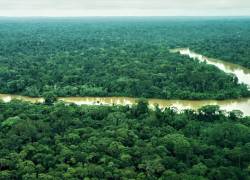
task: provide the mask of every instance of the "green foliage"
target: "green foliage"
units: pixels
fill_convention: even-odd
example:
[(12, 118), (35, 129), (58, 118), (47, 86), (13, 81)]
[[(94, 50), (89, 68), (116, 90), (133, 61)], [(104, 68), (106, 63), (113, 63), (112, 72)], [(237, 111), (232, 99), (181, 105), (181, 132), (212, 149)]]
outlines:
[(249, 19), (230, 19), (226, 20), (215, 20), (200, 22), (199, 25), (200, 30), (197, 36), (203, 38), (196, 38), (189, 46), (194, 50), (206, 56), (221, 59), (233, 63), (241, 65), (246, 68), (250, 68), (250, 61), (249, 57), (250, 47), (250, 38), (249, 34), (250, 28), (249, 24)]
[(57, 99), (57, 96), (52, 92), (47, 92), (43, 94), (44, 102), (46, 104), (50, 105), (54, 103)]
[(2, 126), (12, 126), (17, 123), (21, 120), (20, 117), (16, 116), (17, 117), (10, 117), (1, 123)]
[(77, 106), (72, 104), (54, 103), (58, 96), (116, 96), (149, 97), (169, 99), (217, 99), (236, 98), (250, 96), (246, 86), (238, 83), (236, 78), (221, 71), (215, 67), (168, 51), (170, 49), (178, 47), (189, 47), (202, 54), (250, 67), (249, 60), (250, 28), (248, 19), (229, 19), (217, 20), (204, 18), (203, 20), (185, 19), (152, 18), (146, 19), (135, 18), (111, 19), (82, 18), (70, 19), (26, 19), (25, 21), (6, 18), (0, 18), (0, 92), (44, 97), (45, 103), (30, 104), (16, 100), (9, 103), (0, 102), (0, 180), (25, 179), (53, 180), (84, 179), (185, 179), (189, 180), (218, 179), (235, 179), (246, 180), (250, 178), (250, 117), (244, 117), (241, 111), (224, 112), (217, 106), (205, 106), (196, 111), (186, 110), (180, 113), (174, 108), (167, 108), (163, 110), (156, 106), (155, 111), (150, 110), (146, 99), (140, 99), (137, 104), (131, 107), (111, 106)]
[(100, 106), (80, 106), (57, 103), (53, 105), (39, 104), (34, 104), (18, 101), (7, 103), (0, 102), (0, 114), (2, 118), (2, 122), (10, 125), (1, 126), (0, 137), (0, 179), (39, 179), (43, 180), (64, 179), (184, 179), (238, 179), (247, 180), (250, 176), (249, 166), (250, 160), (250, 117), (234, 116), (229, 115), (236, 112), (223, 113), (215, 106), (204, 107), (197, 111), (184, 111), (178, 114), (174, 109), (168, 108), (162, 111), (158, 109), (154, 111), (148, 109), (146, 100), (140, 100), (137, 106), (131, 107), (114, 106), (110, 107)]
[(227, 74), (212, 66), (169, 52), (169, 49), (179, 47), (189, 47), (204, 54), (208, 51), (211, 57), (219, 56), (223, 59), (232, 61), (240, 64), (249, 65), (249, 20), (218, 20), (204, 19), (203, 21), (190, 19), (167, 19), (162, 18), (152, 19), (125, 19), (121, 20), (116, 18), (110, 19), (91, 19), (86, 18), (80, 19), (36, 19), (21, 21), (8, 19), (0, 19), (0, 93), (12, 93), (33, 96), (42, 96), (46, 92), (51, 92), (58, 96), (115, 96), (148, 97), (168, 99), (223, 99), (244, 97), (250, 95), (245, 85), (238, 84), (234, 77)]
[(169, 134), (163, 139), (166, 141), (166, 145), (167, 149), (173, 153), (174, 155), (181, 156), (185, 156), (189, 154), (190, 148), (191, 150), (190, 144), (186, 138), (183, 135), (179, 134)]
[(148, 113), (149, 109), (148, 107), (148, 103), (146, 99), (142, 99), (142, 98), (138, 100), (137, 104), (134, 108), (134, 113), (136, 117), (143, 115), (146, 115), (144, 114)]

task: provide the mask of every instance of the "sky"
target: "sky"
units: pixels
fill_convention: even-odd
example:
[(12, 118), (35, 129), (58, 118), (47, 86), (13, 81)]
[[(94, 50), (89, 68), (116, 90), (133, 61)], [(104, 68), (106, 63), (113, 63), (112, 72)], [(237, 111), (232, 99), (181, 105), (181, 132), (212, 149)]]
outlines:
[(0, 0), (0, 16), (250, 16), (250, 0)]

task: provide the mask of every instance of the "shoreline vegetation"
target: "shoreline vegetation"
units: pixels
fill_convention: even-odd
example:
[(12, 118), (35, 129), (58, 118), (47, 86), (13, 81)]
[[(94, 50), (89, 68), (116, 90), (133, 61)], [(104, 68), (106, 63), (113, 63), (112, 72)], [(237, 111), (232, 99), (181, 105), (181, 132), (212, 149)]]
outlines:
[(139, 101), (137, 105), (131, 107), (125, 106), (85, 106), (67, 105), (59, 103), (53, 105), (24, 103), (19, 101), (12, 101), (8, 103), (0, 103), (0, 146), (1, 164), (0, 179), (80, 179), (86, 178), (109, 179), (129, 178), (144, 179), (231, 179), (248, 179), (249, 175), (250, 121), (249, 117), (242, 117), (242, 113), (238, 111), (231, 111), (227, 117), (217, 106), (207, 106), (196, 111), (188, 110), (178, 113), (173, 108), (167, 108), (162, 111), (158, 108), (154, 111), (150, 110), (146, 101)]
[[(57, 87), (57, 85), (51, 86), (46, 85), (44, 88), (44, 92), (39, 92), (42, 90), (39, 90), (32, 85), (31, 88), (27, 87), (24, 92), (20, 92), (18, 89), (18, 86), (24, 86), (15, 81), (13, 85), (12, 81), (8, 83), (7, 86), (14, 89), (5, 88), (4, 86), (0, 88), (3, 93), (7, 93), (13, 92), (17, 95), (21, 95), (29, 97), (43, 97), (47, 93), (52, 93), (56, 96), (61, 97), (94, 97), (92, 96), (99, 97), (127, 97), (136, 98), (140, 97), (147, 98), (154, 98), (172, 100), (213, 100), (238, 99), (246, 97), (250, 97), (249, 84), (247, 85), (239, 82), (239, 80), (237, 76), (233, 74), (231, 76), (229, 73), (223, 72), (219, 72), (222, 74), (224, 73), (225, 79), (227, 77), (229, 87), (234, 88), (232, 89), (223, 90), (226, 92), (221, 92), (221, 90), (215, 93), (195, 92), (189, 91), (192, 89), (182, 91), (177, 89), (176, 91), (169, 90), (169, 91), (163, 89), (163, 91), (157, 90), (158, 94), (153, 95), (155, 92), (149, 95), (149, 92), (143, 93), (145, 92), (140, 92), (141, 87), (139, 87), (141, 83), (137, 78), (138, 87), (137, 91), (132, 91), (133, 87), (137, 87), (134, 83), (128, 85), (131, 89), (130, 94), (119, 92), (112, 92), (108, 93), (107, 89), (103, 89), (103, 87), (92, 87), (88, 85), (74, 85), (74, 87), (69, 86), (63, 87)], [(206, 82), (213, 82), (211, 78), (205, 82), (194, 82), (193, 86), (205, 86), (210, 84)], [(120, 84), (119, 79), (116, 82), (118, 87), (122, 85), (124, 89), (126, 86), (121, 78), (120, 80), (122, 84)], [(152, 86), (147, 85), (147, 88), (157, 88), (151, 84)], [(215, 66), (214, 68), (213, 65), (209, 67), (215, 70)], [(196, 59), (192, 60), (190, 57), (190, 61), (196, 61)], [(205, 61), (205, 64), (202, 65), (207, 66)], [(204, 87), (197, 87), (200, 88), (206, 88)], [(204, 83), (200, 85), (199, 83)], [(16, 92), (17, 89), (19, 92)], [(202, 74), (198, 75), (202, 76)], [(197, 78), (203, 78), (199, 77)]]
[(16, 100), (20, 100), (25, 102), (50, 104), (62, 102), (66, 104), (86, 105), (101, 106), (132, 106), (137, 104), (140, 99), (144, 99), (144, 100), (148, 101), (149, 107), (154, 110), (157, 105), (160, 109), (171, 108), (176, 108), (176, 110), (180, 112), (186, 110), (190, 109), (195, 111), (205, 106), (213, 105), (215, 106), (219, 106), (221, 110), (229, 112), (234, 110), (238, 110), (242, 112), (246, 116), (250, 116), (249, 108), (250, 104), (250, 98), (246, 98), (227, 100), (176, 100), (154, 99), (139, 98), (123, 97), (57, 97), (52, 93), (48, 93), (42, 98), (35, 98), (23, 96), (15, 95), (4, 94), (0, 94), (0, 100), (7, 103)]
[[(221, 179), (248, 180), (250, 176), (250, 98), (248, 69), (238, 68), (237, 63), (249, 68), (250, 46), (250, 18), (201, 18), (201, 20), (193, 18), (70, 18), (19, 18), (0, 18), (0, 92), (9, 94), (0, 94), (0, 180), (61, 180), (96, 179), (177, 180), (210, 180)], [(200, 55), (189, 50), (178, 53), (172, 53), (167, 50), (179, 47), (187, 47), (201, 53)], [(206, 57), (216, 57), (232, 63), (214, 61)], [(106, 97), (119, 96), (146, 97), (140, 98)], [(35, 96), (43, 98), (30, 98), (21, 95)], [(198, 99), (196, 100), (167, 100), (169, 99)], [(84, 98), (71, 97), (73, 96), (93, 96)], [(107, 96), (99, 99), (95, 96)], [(151, 97), (162, 99), (144, 99)]]
[[(214, 34), (220, 35), (225, 32), (215, 28), (224, 22), (212, 20), (208, 22), (185, 20), (172, 21), (161, 19), (157, 21), (144, 21), (140, 20), (120, 22), (115, 20), (108, 22), (104, 20), (91, 21), (86, 19), (65, 20), (44, 20), (40, 21), (35, 19), (27, 23), (23, 21), (0, 21), (0, 44), (2, 51), (0, 51), (0, 92), (12, 94), (19, 94), (29, 96), (41, 96), (45, 93), (50, 92), (58, 96), (120, 96), (171, 99), (227, 99), (249, 97), (250, 93), (245, 85), (239, 83), (236, 77), (222, 72), (215, 67), (167, 51), (173, 47), (185, 47), (189, 44), (193, 48), (195, 39), (208, 38)], [(230, 32), (240, 25), (238, 20), (230, 20), (223, 24)], [(242, 20), (242, 26), (240, 34), (248, 32), (247, 20)], [(202, 31), (197, 31), (197, 27), (202, 27), (206, 25)]]

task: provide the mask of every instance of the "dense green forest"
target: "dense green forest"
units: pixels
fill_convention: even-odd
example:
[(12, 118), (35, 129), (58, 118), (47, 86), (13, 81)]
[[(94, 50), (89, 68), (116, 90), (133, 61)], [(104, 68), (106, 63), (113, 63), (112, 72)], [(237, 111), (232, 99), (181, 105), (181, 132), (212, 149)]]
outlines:
[(215, 57), (220, 57), (238, 64), (249, 65), (249, 34), (250, 24), (248, 19), (233, 19), (215, 20), (211, 19), (199, 20), (195, 19), (133, 18), (110, 18), (40, 19), (22, 19), (0, 18), (0, 92), (33, 96), (41, 96), (45, 93), (49, 92), (59, 96), (116, 96), (151, 97), (169, 99), (219, 99), (236, 98), (250, 96), (250, 93), (245, 85), (239, 84), (237, 78), (221, 71), (215, 67), (175, 54), (170, 53), (168, 49), (179, 47), (190, 47), (201, 53)]
[(124, 106), (86, 106), (66, 105), (60, 102), (53, 105), (27, 103), (15, 100), (9, 103), (0, 102), (0, 179), (6, 180), (23, 179), (59, 180), (64, 179), (68, 180), (88, 178), (95, 179), (169, 179), (177, 180), (186, 179), (195, 179), (199, 180), (208, 179), (235, 179), (247, 180), (250, 176), (250, 117), (242, 117), (241, 113), (237, 111), (225, 113), (216, 106), (206, 106), (196, 111), (187, 110), (179, 113), (174, 109), (168, 108), (162, 111), (158, 108), (154, 111), (149, 110), (145, 100), (140, 100), (134, 107)]
[(137, 104), (130, 106), (94, 106), (67, 104), (57, 100), (59, 96), (122, 96), (171, 99), (222, 99), (250, 97), (250, 92), (245, 85), (240, 83), (234, 75), (225, 73), (214, 66), (168, 51), (175, 48), (187, 47), (201, 54), (231, 62), (250, 68), (250, 18), (163, 18), (159, 17), (137, 18), (88, 18), (0, 18), (0, 93), (18, 94), (36, 97), (44, 97), (44, 103), (31, 103), (15, 100), (8, 102), (0, 101), (0, 180), (52, 180), (105, 179), (192, 180), (219, 179), (246, 180), (250, 179), (250, 118), (237, 110), (225, 112), (218, 106), (206, 106), (196, 110), (187, 110), (179, 111), (174, 108), (160, 109), (156, 104), (155, 109), (149, 109), (147, 99), (140, 99)]
[(245, 67), (250, 68), (250, 38), (249, 34), (250, 30), (250, 19), (236, 19), (232, 20), (211, 21), (208, 23), (203, 23), (203, 25), (199, 25), (199, 29), (202, 34), (203, 38), (197, 38), (193, 43), (188, 46), (198, 52), (209, 57), (212, 57), (220, 59), (244, 66)]

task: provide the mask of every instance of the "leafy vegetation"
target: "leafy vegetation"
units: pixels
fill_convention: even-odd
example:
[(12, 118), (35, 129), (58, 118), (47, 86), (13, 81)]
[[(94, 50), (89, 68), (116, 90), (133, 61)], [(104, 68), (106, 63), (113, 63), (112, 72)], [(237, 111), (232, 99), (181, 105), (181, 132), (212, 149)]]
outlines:
[(234, 111), (227, 113), (220, 111), (218, 106), (207, 106), (200, 109), (196, 112), (189, 110), (179, 113), (172, 109), (168, 108), (162, 111), (158, 108), (154, 111), (149, 110), (145, 101), (139, 101), (138, 105), (131, 107), (114, 106), (110, 107), (100, 106), (86, 106), (66, 105), (60, 102), (53, 105), (24, 103), (20, 101), (13, 101), (9, 103), (0, 102), (0, 179), (8, 180), (19, 179), (41, 179), (52, 180), (89, 178), (94, 179), (220, 179), (249, 179), (250, 175), (250, 117), (243, 117), (239, 111)]
[(57, 101), (57, 96), (115, 96), (154, 97), (168, 99), (217, 99), (236, 98), (250, 96), (246, 86), (238, 83), (238, 79), (232, 75), (223, 72), (213, 66), (169, 52), (169, 48), (188, 47), (202, 54), (250, 67), (250, 22), (249, 18), (227, 19), (205, 18), (201, 20), (190, 18), (161, 18), (74, 18), (28, 19), (0, 18), (0, 92), (44, 97), (44, 104), (33, 104), (15, 100), (8, 103), (0, 102), (0, 180), (27, 179), (49, 180), (104, 179), (171, 179), (175, 180), (186, 179), (202, 180), (207, 179), (235, 179), (246, 180), (250, 178), (250, 117), (244, 117), (240, 111), (223, 112), (218, 106), (206, 106), (196, 111), (190, 110), (179, 112), (173, 108), (160, 109), (157, 105), (154, 111), (149, 109), (147, 101), (142, 99), (134, 106), (78, 106)]
[(199, 26), (200, 33), (202, 34), (203, 38), (199, 38), (194, 42), (190, 46), (192, 49), (209, 57), (212, 57), (220, 59), (244, 66), (245, 67), (250, 68), (250, 38), (249, 34), (250, 30), (250, 24), (249, 26), (250, 19), (249, 18), (245, 19), (239, 19), (229, 20), (231, 19), (226, 20), (224, 19), (219, 21), (217, 20), (212, 21), (203, 23)]
[[(190, 19), (166, 19), (162, 18), (150, 19), (130, 18), (98, 19), (93, 18), (79, 19), (8, 19), (1, 18), (0, 23), (0, 92), (7, 93), (21, 94), (31, 96), (41, 96), (48, 93), (54, 96), (118, 96), (151, 97), (169, 99), (220, 99), (246, 97), (250, 95), (245, 85), (239, 84), (236, 77), (224, 73), (214, 67), (176, 54), (172, 54), (168, 50), (172, 48), (189, 46), (204, 52), (211, 52), (215, 49), (216, 56), (222, 56), (222, 54), (233, 54), (228, 57), (235, 55), (236, 59), (243, 63), (248, 60), (247, 48), (248, 44), (244, 37), (249, 27), (245, 20), (220, 21), (208, 20), (201, 21)], [(228, 52), (222, 51), (216, 46), (229, 37), (234, 37), (235, 28), (243, 25), (239, 31), (243, 34), (238, 38), (242, 45), (240, 49), (246, 53), (239, 53), (234, 51), (235, 47), (229, 46), (226, 50), (233, 49)], [(243, 58), (238, 58), (241, 54)]]

